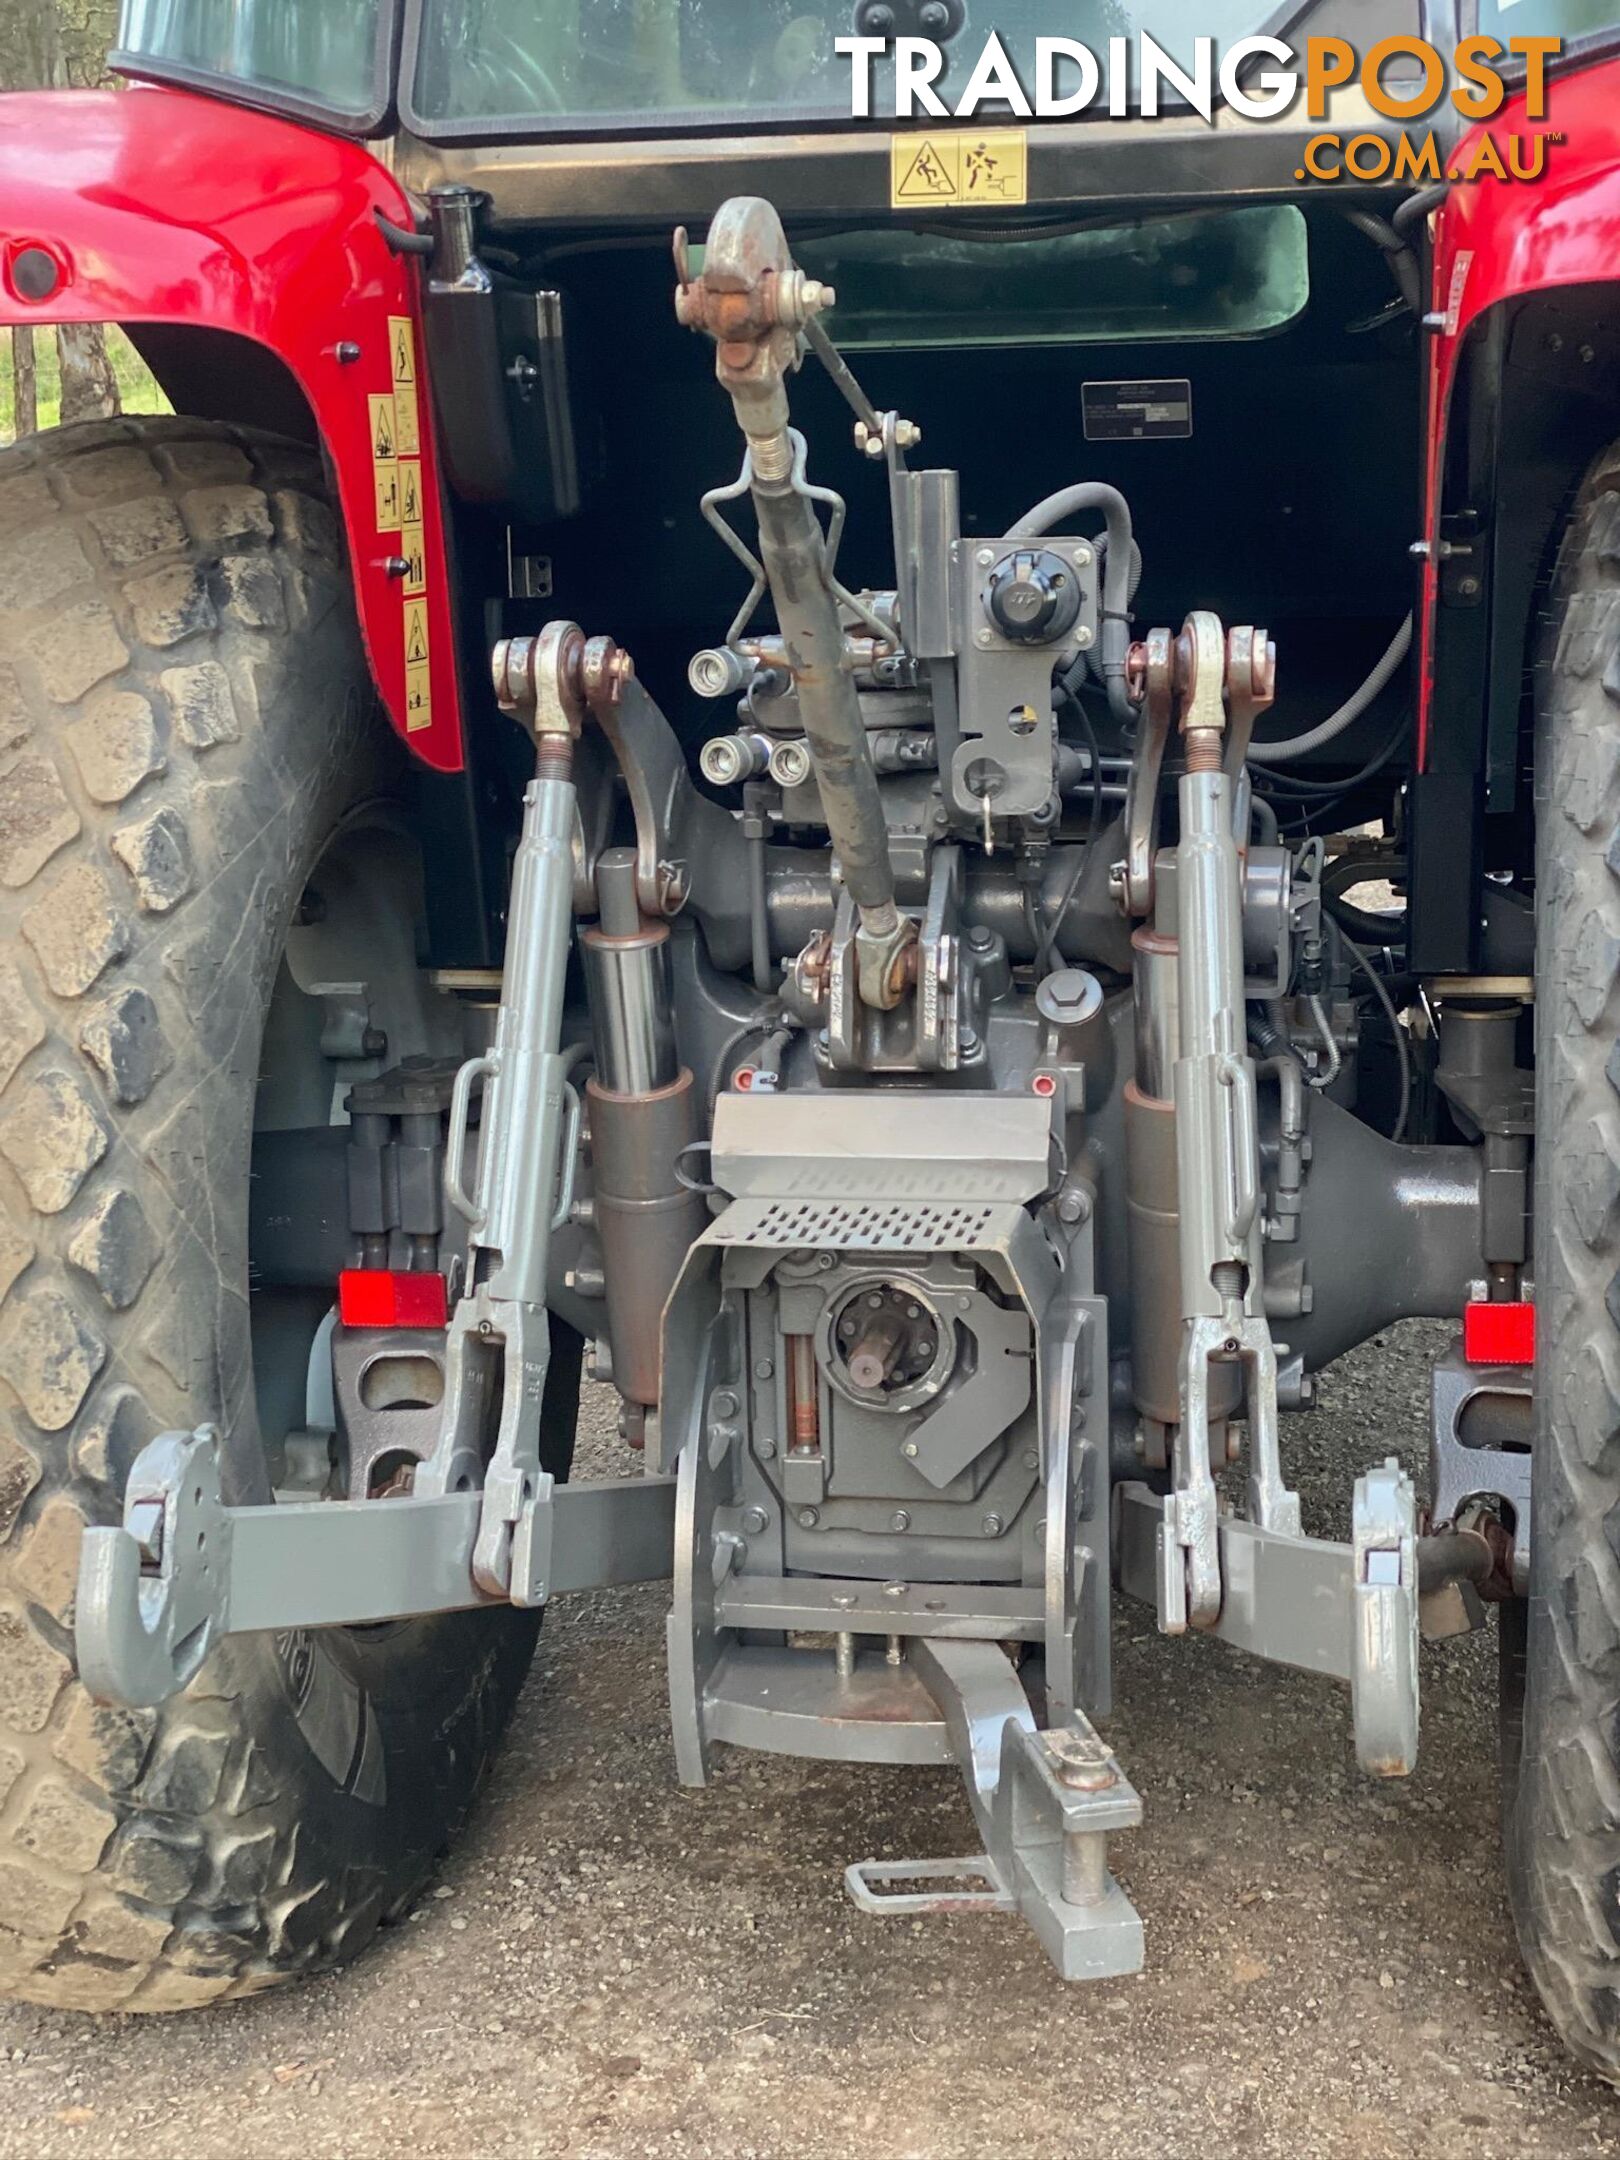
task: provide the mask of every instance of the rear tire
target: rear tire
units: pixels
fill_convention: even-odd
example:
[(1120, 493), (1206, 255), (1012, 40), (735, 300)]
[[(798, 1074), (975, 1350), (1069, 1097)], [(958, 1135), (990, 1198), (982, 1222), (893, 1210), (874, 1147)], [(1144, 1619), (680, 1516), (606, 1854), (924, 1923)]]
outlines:
[[(357, 636), (340, 537), (313, 454), (259, 433), (164, 417), (70, 428), (0, 453), (0, 1554), (0, 1990), (44, 2004), (139, 2010), (182, 2008), (250, 1991), (351, 1955), (410, 1901), (473, 1801), (528, 1665), (537, 1619), (507, 1609), (359, 1630), (228, 1639), (185, 1694), (154, 1714), (98, 1707), (74, 1677), (70, 1623), (83, 1525), (114, 1520), (131, 1458), (160, 1429), (219, 1426), (227, 1499), (268, 1501), (271, 1484), (256, 1422), (249, 1317), (248, 1168), (262, 1029), (293, 909), (330, 833), (399, 771), (398, 747), (380, 724)], [(545, 1414), (556, 1468), (571, 1448), (579, 1344), (561, 1330)]]
[(1549, 2015), (1573, 2053), (1602, 2077), (1620, 2083), (1620, 979), (1620, 444), (1587, 472), (1559, 553), (1548, 644), (1539, 673), (1537, 768), (1537, 1105), (1535, 1284), (1538, 1315), (1533, 1540), (1529, 1605), (1502, 1610), (1504, 1826), (1509, 1884), (1521, 1950)]

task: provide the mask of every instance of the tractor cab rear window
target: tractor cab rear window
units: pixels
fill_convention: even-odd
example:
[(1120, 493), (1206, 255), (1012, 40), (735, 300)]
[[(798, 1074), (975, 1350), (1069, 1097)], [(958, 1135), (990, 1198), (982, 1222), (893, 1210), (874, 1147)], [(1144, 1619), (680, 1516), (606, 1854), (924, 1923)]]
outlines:
[[(857, 27), (849, 0), (420, 0), (406, 90), (410, 118), (426, 132), (515, 131), (674, 128), (850, 118), (850, 63), (833, 45)], [(1108, 37), (1148, 30), (1170, 50), (1190, 49), (1195, 33), (1226, 41), (1262, 28), (1271, 12), (1266, 0), (1166, 0), (1148, 7), (1121, 0), (974, 0), (952, 2), (955, 27), (944, 34), (946, 67), (936, 86), (947, 102), (959, 92), (991, 26), (1022, 73), (1029, 71), (1037, 35), (1064, 35), (1103, 51)], [(880, 65), (874, 72), (874, 111), (893, 97)]]
[(1309, 288), (1307, 223), (1297, 207), (1284, 205), (1175, 216), (1017, 240), (887, 228), (802, 240), (796, 251), (802, 268), (837, 289), (836, 336), (844, 349), (918, 349), (1251, 337), (1281, 329), (1305, 308)]

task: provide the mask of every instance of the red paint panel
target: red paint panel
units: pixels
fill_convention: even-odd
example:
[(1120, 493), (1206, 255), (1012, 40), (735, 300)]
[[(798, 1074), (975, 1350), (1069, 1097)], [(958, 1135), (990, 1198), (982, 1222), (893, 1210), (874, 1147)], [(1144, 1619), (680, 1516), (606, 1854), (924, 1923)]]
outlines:
[(338, 1279), (339, 1318), (348, 1327), (400, 1327), (445, 1328), (448, 1315), (446, 1277), (437, 1273), (364, 1269), (342, 1271)]
[(1463, 1325), (1464, 1356), (1468, 1363), (1484, 1365), (1532, 1365), (1535, 1357), (1535, 1307), (1527, 1301), (1500, 1302), (1471, 1302), (1464, 1308)]
[[(138, 87), (126, 91), (25, 94), (0, 97), (0, 324), (72, 321), (187, 324), (238, 333), (272, 349), (289, 368), (309, 402), (336, 472), (365, 644), (381, 697), (397, 730), (427, 765), (458, 770), (462, 743), (440, 489), (427, 397), (415, 270), (384, 243), (374, 213), (409, 226), (412, 213), (398, 184), (364, 147), (282, 120), (179, 90)], [(399, 534), (378, 533), (369, 399), (392, 395), (390, 320), (412, 323), (422, 509), (421, 606), (410, 627), (427, 641), (426, 674), (409, 678), (417, 703), (407, 705), (406, 596), (387, 564), (400, 553)], [(31, 249), (44, 249), (62, 270), (55, 291), (31, 301), (17, 259)], [(358, 346), (359, 357), (346, 365), (337, 354), (346, 345)]]
[(1484, 133), (1503, 145), (1509, 137), (1548, 137), (1544, 176), (1526, 183), (1483, 178), (1453, 186), (1437, 218), (1431, 308), (1444, 324), (1430, 337), (1424, 531), (1431, 547), (1423, 578), (1419, 697), (1419, 762), (1426, 757), (1433, 684), (1433, 634), (1438, 575), (1434, 547), (1439, 535), (1442, 451), (1460, 352), (1470, 327), (1482, 313), (1506, 299), (1556, 287), (1620, 280), (1620, 59), (1610, 59), (1550, 81), (1545, 118), (1527, 120), (1522, 100), (1510, 102), (1488, 123), (1465, 139), (1451, 160), (1453, 170), (1466, 166), (1472, 144)]

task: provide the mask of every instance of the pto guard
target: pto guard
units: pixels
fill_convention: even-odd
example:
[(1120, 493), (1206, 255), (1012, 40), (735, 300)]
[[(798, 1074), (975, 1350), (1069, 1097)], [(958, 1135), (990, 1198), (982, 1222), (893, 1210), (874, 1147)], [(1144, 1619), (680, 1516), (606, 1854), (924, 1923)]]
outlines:
[[(0, 100), (0, 326), (95, 322), (189, 326), (247, 337), (277, 355), (303, 391), (336, 477), (362, 633), (377, 688), (395, 728), (424, 763), (443, 772), (461, 768), (462, 740), (440, 487), (423, 370), (419, 303), (411, 261), (392, 252), (377, 219), (410, 228), (415, 214), (395, 179), (360, 145), (179, 89), (135, 87), (122, 92), (16, 94)], [(253, 411), (228, 416), (251, 425)]]

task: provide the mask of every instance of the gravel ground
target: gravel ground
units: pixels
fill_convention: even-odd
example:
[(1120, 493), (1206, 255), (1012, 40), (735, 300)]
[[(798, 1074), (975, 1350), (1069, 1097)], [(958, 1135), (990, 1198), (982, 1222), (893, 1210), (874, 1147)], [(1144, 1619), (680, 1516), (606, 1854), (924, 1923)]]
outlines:
[[(514, 1736), (474, 1828), (419, 1911), (349, 1973), (224, 2009), (166, 2019), (95, 2019), (16, 2007), (0, 2010), (0, 2154), (212, 2156), (530, 2155), (951, 2160), (1029, 2151), (1062, 2160), (1209, 2160), (1613, 2155), (1620, 2140), (1620, 2100), (1568, 2067), (1517, 1969), (1499, 1877), (1490, 1636), (1428, 1652), (1422, 1764), (1406, 1785), (1375, 1786), (1355, 1774), (1340, 1693), (1195, 1640), (1169, 1642), (1132, 1606), (1117, 1611), (1115, 1742), (1147, 1804), (1143, 1829), (1115, 1846), (1118, 1870), (1146, 1920), (1148, 1971), (1137, 1979), (1065, 1990), (1019, 1924), (1004, 1917), (870, 1921), (844, 1902), (840, 1870), (850, 1858), (969, 1851), (969, 1818), (952, 1774), (827, 1768), (723, 1751), (716, 1783), (698, 1795), (675, 1786), (661, 1704), (663, 1594), (657, 1588), (564, 1601), (551, 1615)], [(1397, 1330), (1326, 1376), (1322, 1410), (1284, 1425), (1311, 1528), (1339, 1528), (1353, 1471), (1396, 1446), (1417, 1463), (1429, 1329)], [(591, 1404), (592, 1448), (607, 1448), (601, 1403)]]

